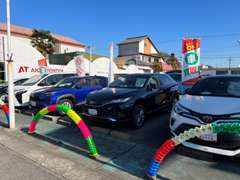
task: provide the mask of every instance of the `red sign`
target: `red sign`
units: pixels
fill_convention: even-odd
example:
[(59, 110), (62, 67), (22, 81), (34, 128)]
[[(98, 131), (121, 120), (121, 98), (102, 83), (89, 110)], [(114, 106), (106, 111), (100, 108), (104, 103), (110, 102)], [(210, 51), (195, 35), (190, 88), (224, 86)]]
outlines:
[(182, 42), (182, 53), (185, 54), (186, 52), (195, 50), (199, 48), (200, 48), (200, 39), (184, 39)]
[(38, 60), (38, 65), (41, 66), (46, 66), (47, 68), (47, 60), (45, 58), (43, 59)]

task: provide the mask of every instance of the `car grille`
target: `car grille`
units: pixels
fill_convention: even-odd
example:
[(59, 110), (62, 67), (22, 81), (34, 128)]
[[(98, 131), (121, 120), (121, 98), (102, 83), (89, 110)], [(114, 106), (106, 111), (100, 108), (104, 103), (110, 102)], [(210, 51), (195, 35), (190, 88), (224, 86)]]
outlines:
[[(228, 150), (235, 150), (240, 149), (240, 135), (234, 134), (224, 133), (220, 133), (217, 135), (218, 140), (215, 144), (215, 142), (210, 142), (202, 140), (198, 138), (194, 138), (187, 141), (187, 142), (191, 142), (195, 144), (206, 146), (210, 147), (223, 149)], [(177, 133), (175, 134), (179, 134), (190, 129), (195, 127), (196, 126), (185, 124), (183, 124), (177, 128), (175, 132)]]
[(231, 115), (215, 115), (203, 114), (191, 111), (190, 114), (191, 112), (191, 116), (194, 116), (200, 119), (202, 122), (207, 123), (211, 123), (218, 120), (225, 120), (229, 119), (229, 116)]

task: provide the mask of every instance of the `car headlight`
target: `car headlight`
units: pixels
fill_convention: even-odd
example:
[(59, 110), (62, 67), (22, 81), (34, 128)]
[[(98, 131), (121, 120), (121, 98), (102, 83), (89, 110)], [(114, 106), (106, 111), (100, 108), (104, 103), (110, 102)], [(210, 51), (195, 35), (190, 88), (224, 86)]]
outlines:
[(174, 110), (174, 112), (178, 114), (185, 113), (191, 113), (189, 111), (178, 103), (176, 103), (173, 110)]
[(23, 94), (27, 92), (27, 90), (18, 90), (20, 91), (16, 91), (15, 94)]
[(109, 102), (111, 103), (124, 103), (130, 100), (132, 98), (128, 97), (126, 98), (115, 99), (111, 101)]

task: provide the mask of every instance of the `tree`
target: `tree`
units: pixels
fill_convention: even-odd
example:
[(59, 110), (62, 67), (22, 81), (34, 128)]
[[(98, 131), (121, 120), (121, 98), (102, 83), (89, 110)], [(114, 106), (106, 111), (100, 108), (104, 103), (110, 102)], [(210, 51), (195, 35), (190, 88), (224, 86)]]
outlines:
[(31, 37), (31, 42), (32, 46), (36, 48), (44, 57), (47, 57), (47, 55), (52, 54), (54, 53), (54, 49), (56, 42), (54, 38), (52, 36), (50, 32), (51, 31), (41, 30), (34, 29), (32, 34)]
[(177, 70), (181, 69), (181, 65), (177, 58), (176, 59), (175, 54), (172, 53), (168, 59), (167, 58), (167, 63), (170, 64), (171, 64), (171, 65), (173, 69), (173, 70)]
[(162, 70), (162, 66), (161, 62), (159, 62), (155, 61), (154, 63), (153, 61), (153, 65), (152, 68), (154, 72), (161, 72)]

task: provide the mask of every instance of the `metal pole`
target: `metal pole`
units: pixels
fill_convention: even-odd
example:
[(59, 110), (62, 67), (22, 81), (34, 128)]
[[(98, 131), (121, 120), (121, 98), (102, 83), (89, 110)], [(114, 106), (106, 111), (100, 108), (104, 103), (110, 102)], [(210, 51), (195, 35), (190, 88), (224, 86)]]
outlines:
[(110, 84), (113, 80), (113, 73), (112, 69), (113, 55), (113, 42), (111, 42), (110, 47), (110, 52), (109, 67), (109, 77), (108, 78)]
[(5, 75), (4, 79), (5, 83), (7, 80), (7, 63), (6, 58), (6, 54), (5, 50), (6, 52), (5, 45), (5, 39), (3, 35), (2, 40), (2, 45), (3, 55), (4, 69), (4, 77)]
[(91, 69), (92, 55), (92, 48), (93, 47), (89, 46), (89, 55), (90, 53), (89, 62), (89, 75), (91, 75)]
[(229, 65), (228, 74), (231, 74), (231, 57), (229, 57)]
[(9, 108), (9, 118), (10, 122), (9, 123), (9, 127), (10, 129), (14, 129), (15, 127), (15, 115), (14, 98), (14, 92), (13, 75), (13, 65), (11, 49), (11, 37), (10, 20), (10, 0), (6, 0), (6, 11), (7, 29), (7, 57), (8, 65), (7, 63), (8, 83), (8, 90)]

